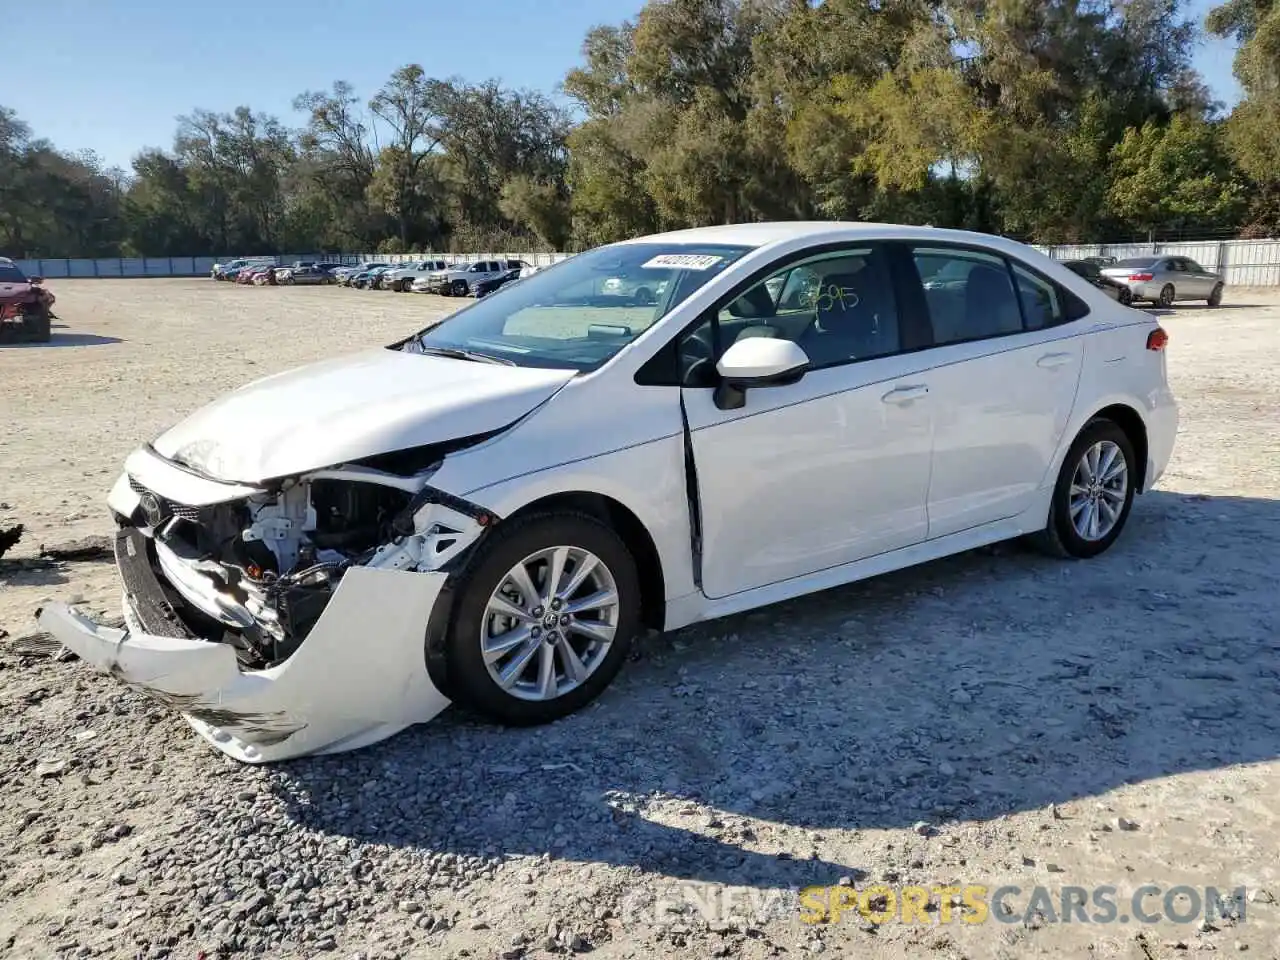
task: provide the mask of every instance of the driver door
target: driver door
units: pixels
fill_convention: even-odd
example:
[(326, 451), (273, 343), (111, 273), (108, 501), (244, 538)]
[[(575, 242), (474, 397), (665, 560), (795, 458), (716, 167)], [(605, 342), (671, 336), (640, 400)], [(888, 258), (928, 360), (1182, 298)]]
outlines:
[[(920, 332), (900, 323), (886, 251), (863, 243), (783, 267), (704, 320), (681, 345), (687, 376), (682, 396), (694, 458), (702, 517), (703, 591), (717, 599), (905, 547), (925, 539), (932, 436), (931, 406), (924, 374), (929, 361)], [(811, 368), (797, 383), (749, 389), (741, 409), (719, 409), (708, 374), (720, 354), (739, 337), (780, 336), (797, 342), (810, 358)]]

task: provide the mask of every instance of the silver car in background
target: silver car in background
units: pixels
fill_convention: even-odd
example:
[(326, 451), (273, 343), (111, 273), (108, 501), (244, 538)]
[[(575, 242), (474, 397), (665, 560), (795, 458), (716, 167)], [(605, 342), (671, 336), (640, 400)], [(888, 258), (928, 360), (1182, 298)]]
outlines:
[(1134, 301), (1147, 301), (1166, 308), (1178, 301), (1204, 300), (1212, 307), (1221, 303), (1224, 286), (1222, 275), (1206, 270), (1191, 258), (1173, 255), (1163, 255), (1123, 259), (1102, 269), (1102, 275), (1129, 285)]

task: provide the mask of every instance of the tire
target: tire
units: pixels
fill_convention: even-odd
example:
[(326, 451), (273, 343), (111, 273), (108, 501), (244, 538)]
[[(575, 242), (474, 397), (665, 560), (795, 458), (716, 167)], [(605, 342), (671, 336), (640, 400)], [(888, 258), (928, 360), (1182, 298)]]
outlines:
[(451, 292), (453, 296), (466, 297), (469, 292), (468, 281), (459, 279), (452, 282), (451, 287)]
[(1208, 307), (1218, 307), (1221, 303), (1224, 290), (1224, 285), (1220, 283), (1213, 288), (1207, 301)]
[(1132, 306), (1133, 302), (1133, 297), (1132, 292), (1126, 288), (1120, 291), (1118, 300), (1121, 305), (1128, 306)]
[(633, 297), (634, 303), (639, 306), (647, 305), (650, 301), (652, 297), (651, 291), (646, 287), (641, 287), (635, 291)]
[(1176, 291), (1172, 284), (1167, 284), (1161, 289), (1157, 305), (1163, 308), (1170, 308), (1175, 304)]
[[(1046, 528), (1031, 538), (1034, 546), (1051, 555), (1086, 560), (1105, 552), (1120, 535), (1128, 519), (1136, 491), (1135, 480), (1139, 468), (1131, 441), (1122, 429), (1111, 420), (1099, 419), (1087, 423), (1069, 449), (1054, 489)], [(1107, 466), (1107, 458), (1113, 447), (1124, 459), (1125, 467), (1122, 491), (1118, 484), (1103, 485), (1100, 497), (1086, 498), (1085, 511), (1092, 502), (1095, 515), (1104, 520), (1108, 517), (1101, 504), (1119, 505), (1119, 512), (1103, 535), (1086, 537), (1078, 529), (1072, 513), (1073, 499), (1078, 502), (1079, 494), (1073, 495), (1073, 487), (1087, 455), (1091, 456), (1098, 447), (1102, 452), (1101, 465)], [(1076, 519), (1087, 522), (1088, 514), (1082, 513)], [(1110, 460), (1112, 470), (1116, 461)]]
[[(525, 726), (550, 722), (578, 710), (596, 698), (618, 674), (640, 625), (640, 585), (634, 558), (618, 534), (598, 519), (576, 512), (535, 513), (498, 527), (462, 573), (449, 629), (446, 652), (451, 696), (487, 718), (510, 725)], [(589, 636), (557, 625), (555, 613), (548, 609), (527, 626), (490, 612), (490, 600), (505, 583), (509, 591), (515, 586), (507, 577), (519, 567), (529, 572), (529, 586), (539, 589), (533, 578), (545, 576), (546, 564), (531, 559), (554, 548), (569, 548), (569, 557), (586, 552), (597, 559), (589, 580), (571, 593), (575, 599), (607, 592), (611, 583), (616, 602), (607, 613), (601, 608), (583, 608), (585, 612), (612, 619), (612, 642), (592, 648)], [(504, 689), (486, 664), (483, 643), (503, 636), (508, 626), (513, 633), (523, 631), (528, 635), (520, 645), (497, 655), (492, 671), (514, 670), (512, 688), (524, 695)], [(549, 657), (553, 680), (567, 688), (560, 694), (540, 698), (536, 688), (545, 659)], [(578, 664), (588, 671), (585, 678), (572, 683), (565, 668), (563, 644), (571, 644)], [(520, 592), (520, 605), (531, 617), (539, 600), (526, 600)], [(575, 564), (571, 558), (563, 568), (571, 580)], [(559, 635), (554, 646), (546, 638)], [(523, 668), (514, 661), (524, 655)]]

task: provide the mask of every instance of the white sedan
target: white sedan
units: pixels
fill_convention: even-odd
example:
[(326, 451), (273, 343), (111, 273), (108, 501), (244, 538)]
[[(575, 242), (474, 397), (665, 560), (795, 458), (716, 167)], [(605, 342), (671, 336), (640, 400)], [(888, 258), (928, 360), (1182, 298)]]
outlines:
[[(642, 629), (671, 630), (1026, 534), (1063, 557), (1093, 558), (1120, 536), (1135, 497), (1159, 480), (1173, 449), (1179, 415), (1166, 381), (1165, 333), (1150, 315), (1121, 306), (1055, 261), (1011, 240), (932, 228), (840, 223), (779, 223), (713, 227), (642, 238), (588, 251), (506, 287), (404, 341), (259, 380), (212, 403), (131, 454), (111, 494), (128, 629), (103, 627), (68, 606), (46, 606), (39, 621), (84, 660), (176, 708), (217, 748), (248, 763), (352, 749), (432, 718), (453, 701), (507, 724), (546, 723), (600, 696)], [(663, 292), (653, 303), (599, 294), (604, 279)]]

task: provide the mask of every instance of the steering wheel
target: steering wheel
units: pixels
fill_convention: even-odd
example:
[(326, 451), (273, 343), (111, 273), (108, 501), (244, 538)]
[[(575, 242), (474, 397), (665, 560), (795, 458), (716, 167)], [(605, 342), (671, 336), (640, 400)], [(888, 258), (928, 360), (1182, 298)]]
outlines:
[(707, 379), (714, 353), (710, 340), (710, 330), (705, 328), (682, 340), (680, 353), (681, 371), (681, 383), (689, 385), (696, 385)]

